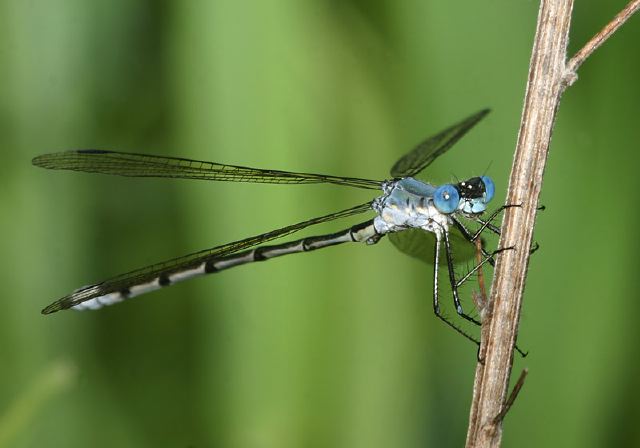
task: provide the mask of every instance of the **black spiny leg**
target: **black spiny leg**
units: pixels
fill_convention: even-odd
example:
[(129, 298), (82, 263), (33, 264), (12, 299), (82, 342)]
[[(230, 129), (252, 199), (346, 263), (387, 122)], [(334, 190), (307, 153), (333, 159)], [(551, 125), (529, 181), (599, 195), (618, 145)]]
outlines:
[[(468, 232), (461, 231), (466, 238), (470, 237), (474, 239), (486, 228), (500, 237), (501, 233), (499, 228), (491, 223), (491, 222), (499, 212), (507, 208), (514, 207), (521, 207), (521, 204), (508, 204), (501, 207), (496, 211), (491, 214), (488, 220), (484, 220), (478, 216), (471, 218), (482, 226), (480, 228), (473, 236)], [(530, 247), (530, 255), (536, 252), (541, 247), (535, 240)], [(453, 218), (458, 228), (463, 227), (462, 223), (458, 222), (457, 218)], [(536, 209), (541, 212), (547, 208), (544, 206), (540, 206)], [(487, 256), (486, 252), (483, 247), (483, 255)], [(494, 263), (493, 260), (489, 262), (493, 267)]]
[[(466, 240), (472, 244), (475, 244), (476, 239), (466, 226), (454, 215), (451, 215), (451, 219), (453, 220), (454, 224)], [(485, 242), (481, 241), (481, 252), (484, 257), (491, 257), (491, 254), (488, 253), (484, 247), (484, 243)], [(489, 262), (493, 267), (495, 263), (492, 258)]]
[(438, 290), (438, 275), (440, 252), (441, 235), (436, 231), (436, 242), (434, 246), (434, 280), (433, 303), (434, 312), (437, 317), (450, 327), (452, 328), (458, 333), (479, 346), (480, 342), (472, 336), (466, 333), (447, 318), (440, 312)]
[(445, 249), (447, 259), (447, 263), (450, 283), (452, 290), (454, 300), (454, 304), (457, 312), (460, 316), (469, 321), (479, 326), (480, 322), (474, 318), (464, 312), (459, 299), (458, 290), (459, 283), (456, 281), (454, 269), (452, 252), (450, 244), (448, 231), (444, 230), (442, 233), (444, 237)]
[(457, 288), (459, 287), (466, 281), (474, 274), (480, 270), (485, 263), (491, 263), (493, 261), (493, 257), (499, 254), (504, 251), (509, 250), (515, 249), (515, 246), (512, 246), (504, 248), (500, 248), (487, 255), (483, 255), (482, 260), (476, 263), (474, 267), (468, 271), (465, 275), (456, 281)]
[[(487, 229), (499, 236), (500, 234), (500, 229), (491, 223), (504, 209), (518, 205), (504, 205), (492, 212), (487, 221), (483, 220), (478, 216), (468, 217), (474, 221), (481, 225), (475, 232), (471, 232), (462, 222), (459, 218), (454, 215), (450, 215), (456, 227), (462, 234), (464, 238), (472, 244), (474, 244), (484, 230)], [(484, 247), (484, 242), (481, 238), (481, 252), (483, 256), (489, 258), (488, 262), (491, 266), (495, 266), (495, 261), (492, 254), (486, 251)]]
[(473, 241), (486, 229), (488, 229), (496, 235), (500, 236), (500, 229), (491, 223), (501, 212), (508, 208), (515, 207), (519, 207), (522, 205), (512, 204), (505, 204), (492, 212), (486, 221), (477, 216), (470, 218), (475, 221), (482, 226), (474, 233), (472, 237)]

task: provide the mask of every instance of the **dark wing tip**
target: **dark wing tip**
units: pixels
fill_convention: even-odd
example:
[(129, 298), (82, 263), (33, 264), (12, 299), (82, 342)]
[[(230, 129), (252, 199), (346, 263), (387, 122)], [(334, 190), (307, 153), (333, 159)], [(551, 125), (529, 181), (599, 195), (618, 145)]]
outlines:
[(47, 166), (48, 155), (44, 154), (46, 155), (41, 155), (34, 157), (31, 162), (33, 166), (44, 167), (46, 168)]
[(73, 151), (74, 152), (82, 154), (101, 154), (112, 153), (113, 151), (97, 149), (82, 149)]
[(63, 309), (64, 309), (60, 304), (59, 302), (54, 302), (43, 309), (41, 310), (41, 314), (46, 315), (54, 313)]
[(483, 119), (483, 118), (491, 112), (491, 108), (486, 107), (480, 110), (474, 114), (466, 118), (463, 122), (469, 122), (476, 123)]
[(418, 173), (431, 164), (434, 160), (445, 152), (490, 112), (490, 108), (484, 108), (459, 122), (434, 135), (427, 138), (395, 162), (390, 171), (391, 177), (398, 178), (412, 176)]
[(54, 169), (56, 165), (55, 164), (56, 161), (62, 153), (52, 153), (48, 154), (45, 154), (37, 156), (32, 159), (32, 165), (43, 168), (48, 169)]
[(476, 116), (478, 120), (483, 118), (492, 111), (491, 110), (490, 108), (484, 108), (477, 113)]

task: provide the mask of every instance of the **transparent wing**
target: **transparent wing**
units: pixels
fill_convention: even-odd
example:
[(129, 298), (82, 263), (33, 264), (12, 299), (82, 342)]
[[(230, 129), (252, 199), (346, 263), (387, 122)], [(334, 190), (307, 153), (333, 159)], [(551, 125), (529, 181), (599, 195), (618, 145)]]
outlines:
[(109, 151), (93, 149), (82, 149), (42, 155), (35, 157), (32, 162), (36, 166), (51, 169), (68, 170), (133, 177), (154, 177), (261, 183), (292, 184), (330, 183), (366, 189), (379, 189), (381, 182), (373, 180), (306, 173), (299, 173), (275, 170), (260, 169), (180, 158)]
[[(403, 231), (388, 234), (389, 240), (402, 252), (429, 264), (433, 265), (434, 257), (435, 234), (419, 229), (408, 229)], [(450, 228), (450, 238), (455, 263), (470, 261), (474, 256), (476, 251), (475, 246), (469, 243), (457, 229)], [(445, 263), (445, 260), (440, 261)]]
[(398, 160), (390, 170), (391, 175), (395, 178), (409, 177), (414, 176), (430, 164), (438, 157), (444, 153), (450, 148), (463, 136), (483, 118), (491, 111), (489, 109), (485, 109), (448, 128), (436, 135), (428, 138)]
[(124, 290), (133, 285), (138, 285), (151, 281), (164, 274), (168, 275), (174, 272), (196, 267), (210, 260), (215, 260), (240, 251), (293, 233), (313, 225), (362, 213), (371, 209), (371, 201), (345, 210), (305, 221), (245, 239), (158, 263), (117, 276), (99, 283), (82, 288), (56, 301), (42, 310), (42, 314), (48, 314), (72, 307), (88, 300), (108, 294)]

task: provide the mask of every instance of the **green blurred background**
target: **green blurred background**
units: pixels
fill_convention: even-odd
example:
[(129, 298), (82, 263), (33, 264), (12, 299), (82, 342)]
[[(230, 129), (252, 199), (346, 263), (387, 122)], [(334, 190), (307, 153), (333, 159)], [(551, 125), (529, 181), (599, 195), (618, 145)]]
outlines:
[[(30, 165), (32, 156), (57, 150), (94, 147), (172, 155), (253, 166), (384, 179), (391, 164), (417, 141), (486, 106), (494, 112), (428, 171), (436, 183), (486, 172), (496, 180), (498, 203), (503, 200), (517, 132), (537, 12), (535, 1), (496, 0), (492, 2), (283, 0), (279, 1), (167, 1), (1, 0), (0, 5), (0, 181), (2, 253), (0, 268), (0, 447), (445, 447), (464, 444), (476, 357), (474, 346), (438, 321), (431, 311), (431, 267), (398, 252), (387, 240), (373, 247), (349, 245), (245, 267), (183, 284), (95, 313), (38, 314), (43, 305), (79, 286), (153, 262), (227, 242), (364, 202), (371, 192), (328, 186), (283, 186), (130, 179), (39, 170)], [(531, 375), (506, 421), (504, 446), (640, 446), (640, 394), (637, 191), (640, 96), (640, 21), (635, 17), (579, 70), (580, 80), (565, 94), (558, 116), (541, 201), (548, 209), (539, 216), (535, 237), (542, 247), (531, 260), (519, 341), (530, 357), (516, 359), (514, 372), (529, 366)], [(616, 13), (625, 2), (577, 1), (570, 45), (571, 54)], [(358, 220), (315, 228), (316, 233), (334, 231)]]

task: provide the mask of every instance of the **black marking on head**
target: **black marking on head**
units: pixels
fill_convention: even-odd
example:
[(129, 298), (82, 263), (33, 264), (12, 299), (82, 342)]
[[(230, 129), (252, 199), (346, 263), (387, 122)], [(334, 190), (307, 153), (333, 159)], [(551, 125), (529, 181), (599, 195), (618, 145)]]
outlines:
[(171, 281), (168, 274), (167, 273), (163, 273), (159, 275), (158, 280), (158, 284), (163, 287), (171, 285), (172, 282)]
[(458, 191), (461, 199), (475, 199), (483, 197), (485, 193), (485, 187), (484, 183), (480, 177), (475, 177), (458, 183), (455, 187)]
[(204, 272), (208, 274), (209, 273), (215, 273), (219, 271), (216, 267), (215, 264), (216, 261), (219, 261), (217, 260), (208, 260), (210, 261), (206, 261), (204, 267)]

